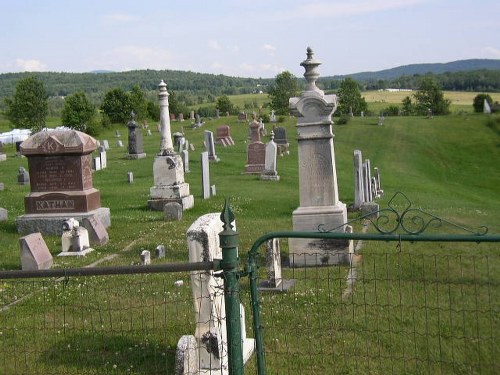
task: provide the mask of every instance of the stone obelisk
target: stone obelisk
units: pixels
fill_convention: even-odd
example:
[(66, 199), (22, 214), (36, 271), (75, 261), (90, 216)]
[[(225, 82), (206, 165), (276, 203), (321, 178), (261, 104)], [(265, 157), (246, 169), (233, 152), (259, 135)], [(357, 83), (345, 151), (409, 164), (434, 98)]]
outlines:
[(194, 205), (194, 196), (190, 195), (189, 184), (184, 181), (184, 173), (182, 159), (174, 150), (171, 135), (169, 109), (167, 86), (163, 80), (158, 84), (159, 92), (158, 96), (160, 109), (160, 130), (161, 134), (160, 151), (156, 156), (153, 164), (154, 186), (150, 188), (150, 198), (147, 205), (151, 209), (161, 211), (166, 203), (175, 202), (181, 204), (183, 210), (191, 209)]
[[(297, 118), (300, 206), (292, 213), (293, 231), (317, 232), (320, 227), (329, 230), (335, 228), (339, 231), (346, 231), (347, 213), (346, 205), (339, 200), (331, 117), (337, 106), (337, 100), (336, 95), (327, 95), (314, 84), (320, 75), (316, 69), (321, 63), (315, 59), (312, 49), (307, 47), (307, 59), (300, 64), (305, 68), (304, 76), (307, 82), (306, 90), (302, 92), (300, 97), (289, 98), (289, 109)], [(289, 239), (290, 262), (294, 266), (322, 265), (343, 263), (348, 260), (348, 254), (351, 241), (341, 240), (307, 239)]]

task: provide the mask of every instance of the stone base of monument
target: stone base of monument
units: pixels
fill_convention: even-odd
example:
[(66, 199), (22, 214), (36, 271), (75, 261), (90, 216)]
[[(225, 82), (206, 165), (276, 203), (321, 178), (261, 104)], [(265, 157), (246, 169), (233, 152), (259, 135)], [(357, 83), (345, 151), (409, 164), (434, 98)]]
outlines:
[(62, 235), (63, 231), (63, 222), (69, 218), (73, 218), (80, 222), (82, 222), (85, 217), (89, 219), (95, 214), (105, 228), (109, 227), (111, 223), (110, 209), (106, 207), (101, 207), (94, 210), (87, 212), (50, 213), (46, 214), (28, 214), (22, 215), (16, 218), (16, 226), (19, 233), (28, 233), (41, 232), (42, 234), (55, 235)]
[[(225, 366), (223, 368), (213, 369), (200, 369), (198, 364), (200, 364), (197, 345), (195, 337), (192, 335), (186, 335), (181, 337), (178, 342), (176, 352), (175, 375), (186, 375), (190, 374), (203, 375), (228, 375), (229, 371), (227, 367), (227, 357)], [(255, 339), (245, 338), (243, 342), (243, 363), (245, 364), (249, 359), (253, 353), (255, 345)]]
[[(289, 238), (289, 254), (291, 267), (315, 266), (340, 265), (349, 265), (349, 254), (353, 252), (353, 241), (345, 239), (322, 239), (300, 238)], [(303, 232), (318, 232), (320, 228), (323, 230), (330, 230), (338, 227), (342, 227), (347, 221), (347, 210), (344, 203), (340, 202), (335, 206), (300, 207), (293, 212), (293, 230)], [(343, 231), (353, 230), (348, 225)]]
[(58, 256), (84, 256), (89, 253), (95, 250), (92, 248), (87, 248), (81, 251), (64, 251), (58, 254)]
[(127, 159), (139, 159), (146, 158), (146, 153), (139, 153), (137, 154), (126, 154), (125, 157)]
[(260, 180), (277, 181), (281, 180), (280, 179), (280, 176), (275, 172), (277, 171), (271, 171), (265, 170), (261, 173), (260, 178)]

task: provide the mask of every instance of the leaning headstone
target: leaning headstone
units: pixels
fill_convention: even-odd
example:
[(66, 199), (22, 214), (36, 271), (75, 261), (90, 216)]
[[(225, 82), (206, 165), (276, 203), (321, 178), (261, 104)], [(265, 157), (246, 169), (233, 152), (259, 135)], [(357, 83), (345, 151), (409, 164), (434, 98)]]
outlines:
[(176, 202), (169, 202), (164, 205), (163, 209), (164, 217), (164, 221), (178, 221), (182, 219), (183, 209), (182, 210), (182, 205)]
[(143, 250), (140, 255), (141, 264), (144, 265), (150, 265), (151, 263), (151, 258), (150, 251), (146, 250)]
[(30, 184), (30, 178), (29, 174), (25, 169), (24, 167), (19, 167), (18, 172), (17, 180), (19, 185), (26, 185)]
[(161, 244), (157, 246), (155, 250), (155, 255), (157, 259), (160, 259), (165, 258), (166, 254), (166, 249), (164, 245)]
[(264, 169), (261, 173), (260, 178), (262, 180), (279, 181), (280, 177), (277, 172), (276, 163), (277, 165), (277, 145), (273, 140), (274, 136), (271, 132), (271, 140), (267, 144), (265, 150), (265, 162)]
[[(292, 214), (293, 231), (310, 232), (317, 231), (320, 225), (338, 232), (346, 232), (347, 208), (339, 199), (331, 117), (337, 106), (337, 95), (327, 95), (315, 85), (320, 74), (315, 70), (321, 63), (315, 59), (312, 49), (307, 47), (307, 59), (300, 64), (305, 68), (306, 90), (298, 97), (290, 98), (289, 107), (293, 115), (297, 117), (299, 184), (299, 197), (300, 205)], [(311, 266), (337, 264), (348, 262), (352, 241), (346, 240), (289, 238), (289, 246), (290, 262), (292, 266)]]
[(128, 173), (127, 171), (127, 179), (128, 183), (133, 183), (134, 179), (133, 172), (129, 171)]
[(124, 141), (118, 140), (116, 143), (117, 147), (121, 147), (120, 148), (124, 147), (123, 142)]
[(230, 127), (227, 125), (222, 125), (216, 128), (216, 143), (219, 144), (223, 145), (224, 147), (229, 146), (231, 146), (235, 144), (230, 133)]
[(354, 204), (353, 208), (358, 211), (361, 207), (361, 206), (365, 201), (363, 170), (362, 153), (360, 150), (354, 150)]
[(84, 133), (74, 130), (49, 130), (36, 133), (23, 142), (21, 146), (21, 152), (28, 157), (31, 191), (25, 198), (25, 215), (19, 216), (16, 220), (17, 229), (21, 233), (31, 233), (38, 231), (47, 234), (62, 235), (62, 223), (69, 217), (72, 217), (81, 222), (83, 218), (97, 215), (105, 227), (109, 227), (111, 223), (109, 208), (101, 207), (99, 190), (93, 187), (92, 178), (92, 152), (97, 148), (95, 139)]
[(109, 235), (106, 229), (100, 220), (96, 215), (91, 216), (83, 218), (81, 225), (88, 230), (89, 242), (92, 245), (98, 245), (102, 246), (109, 242)]
[[(191, 284), (194, 303), (195, 334), (182, 337), (178, 343), (176, 357), (177, 368), (176, 373), (180, 375), (195, 374), (229, 374), (228, 365), (227, 346), (226, 315), (223, 290), (224, 286), (223, 281), (220, 275), (221, 271), (191, 271)], [(200, 217), (188, 228), (187, 235), (190, 262), (207, 262), (222, 258), (222, 251), (220, 247), (219, 233), (224, 229), (219, 213), (211, 213)], [(240, 316), (243, 363), (247, 362), (254, 350), (254, 340), (246, 337), (245, 318), (244, 306), (240, 304)]]
[(20, 249), (20, 254), (22, 270), (33, 270), (50, 269), (53, 264), (53, 258), (40, 232), (36, 232), (25, 236), (19, 239)]
[(202, 193), (203, 199), (207, 199), (210, 198), (210, 181), (209, 162), (208, 151), (207, 153), (206, 151), (201, 153), (201, 159), (202, 181)]
[(0, 207), (0, 221), (6, 221), (8, 218), (8, 211), (4, 208)]
[(141, 159), (146, 157), (146, 153), (144, 153), (143, 142), (143, 138), (142, 133), (137, 124), (135, 120), (135, 114), (132, 110), (131, 115), (131, 120), (127, 123), (128, 131), (128, 153), (126, 157), (129, 159)]
[(217, 156), (215, 151), (215, 147), (213, 135), (213, 132), (209, 131), (210, 130), (205, 130), (204, 134), (204, 138), (206, 146), (206, 150), (208, 153), (209, 160), (212, 161), (218, 162), (220, 160)]

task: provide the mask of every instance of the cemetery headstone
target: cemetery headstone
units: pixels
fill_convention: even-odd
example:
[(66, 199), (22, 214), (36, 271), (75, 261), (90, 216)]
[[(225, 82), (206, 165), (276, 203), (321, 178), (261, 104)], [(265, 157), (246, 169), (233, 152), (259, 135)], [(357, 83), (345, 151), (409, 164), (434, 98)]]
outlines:
[(354, 161), (353, 159), (354, 165), (354, 204), (353, 208), (358, 211), (361, 207), (361, 205), (365, 202), (364, 195), (364, 184), (363, 171), (362, 152), (359, 150), (354, 150)]
[(274, 142), (277, 144), (278, 148), (278, 152), (280, 155), (289, 154), (289, 142), (287, 138), (287, 133), (285, 128), (281, 126), (278, 126), (273, 128), (274, 138)]
[(90, 245), (97, 245), (101, 246), (106, 244), (109, 240), (109, 235), (105, 227), (97, 216), (93, 215), (88, 217), (83, 218), (81, 225), (88, 231), (89, 241)]
[(182, 210), (182, 205), (176, 202), (169, 202), (164, 205), (163, 214), (164, 212), (164, 221), (178, 221), (182, 219), (183, 209)]
[(208, 152), (208, 156), (210, 161), (211, 161), (217, 162), (221, 160), (217, 157), (215, 150), (215, 147), (213, 135), (213, 132), (209, 131), (210, 130), (205, 130), (204, 135), (204, 139), (206, 147), (206, 151)]
[(28, 172), (26, 171), (24, 167), (19, 167), (18, 172), (17, 180), (19, 185), (28, 185), (30, 182), (30, 177)]
[(124, 141), (118, 140), (116, 143), (118, 148), (119, 146), (120, 148), (124, 147), (123, 142)]
[(182, 160), (184, 173), (188, 173), (190, 172), (189, 165), (189, 151), (186, 149), (181, 152), (181, 158)]
[(180, 122), (184, 121), (184, 116), (182, 112), (180, 113), (179, 113), (178, 117), (178, 121)]
[(271, 132), (271, 140), (267, 144), (265, 150), (265, 162), (264, 169), (261, 173), (260, 179), (262, 180), (279, 181), (280, 177), (277, 172), (277, 166), (276, 168), (277, 160), (277, 145), (273, 140), (274, 136)]
[(261, 137), (263, 137), (267, 135), (266, 129), (265, 128), (265, 124), (263, 122), (262, 117), (259, 121), (259, 133)]
[(170, 113), (170, 120), (171, 122), (176, 120), (176, 117), (174, 113)]
[(70, 218), (63, 223), (63, 232), (61, 237), (62, 247), (62, 252), (57, 256), (83, 256), (94, 250), (90, 246), (89, 237), (88, 232), (86, 228), (80, 226), (78, 221), (72, 218)]
[(377, 188), (376, 193), (379, 197), (383, 195), (383, 190), (381, 186), (380, 173), (378, 167), (374, 167), (374, 177), (376, 182), (376, 186)]
[(110, 149), (109, 143), (108, 140), (103, 140), (103, 146), (105, 151)]
[(53, 258), (40, 232), (34, 232), (19, 239), (21, 264), (22, 270), (35, 270), (50, 269), (53, 264)]
[(184, 181), (184, 169), (181, 157), (174, 150), (171, 134), (169, 113), (168, 108), (168, 97), (167, 86), (163, 80), (158, 84), (159, 92), (158, 96), (160, 109), (160, 128), (161, 136), (159, 153), (155, 157), (153, 165), (154, 186), (150, 188), (150, 198), (148, 201), (148, 207), (153, 210), (163, 211), (165, 203), (176, 202), (182, 205), (183, 210), (191, 209), (194, 205), (194, 198), (190, 193), (189, 188), (189, 184)]
[(101, 169), (103, 169), (107, 168), (107, 153), (105, 148), (104, 147), (99, 149), (99, 153), (101, 164)]
[(270, 122), (275, 123), (277, 121), (276, 117), (275, 112), (276, 111), (272, 110), (270, 116)]
[(120, 131), (118, 130), (115, 131), (115, 136), (116, 138), (120, 138), (121, 136)]
[(166, 249), (164, 245), (161, 244), (157, 246), (155, 250), (155, 255), (157, 259), (160, 259), (165, 258), (166, 254)]
[(101, 164), (101, 160), (100, 156), (97, 156), (93, 158), (93, 170), (96, 171), (100, 171), (102, 168)]
[(128, 153), (126, 157), (129, 159), (141, 159), (146, 157), (146, 153), (144, 153), (143, 142), (143, 138), (142, 133), (137, 124), (135, 120), (135, 113), (132, 111), (130, 120), (127, 125), (128, 129)]
[(265, 164), (265, 149), (266, 147), (264, 143), (260, 142), (259, 124), (257, 121), (253, 121), (250, 126), (252, 142), (247, 146), (247, 163), (245, 167), (245, 173), (250, 174), (260, 174), (264, 170)]
[(207, 199), (210, 198), (210, 179), (209, 164), (209, 160), (208, 151), (207, 153), (206, 151), (201, 153), (201, 159), (202, 181), (202, 195), (203, 199)]
[(231, 146), (235, 144), (230, 133), (230, 127), (227, 125), (222, 125), (216, 128), (216, 143), (219, 144), (223, 145), (224, 147), (229, 146)]
[(364, 201), (367, 202), (371, 202), (373, 199), (372, 191), (371, 178), (371, 170), (370, 161), (371, 160), (367, 159), (363, 162), (363, 171), (364, 185), (363, 183), (364, 189)]
[(486, 100), (488, 99), (484, 99), (483, 109), (483, 113), (486, 114), (491, 114), (491, 108), (488, 101)]
[(380, 115), (378, 121), (378, 125), (381, 126), (385, 123), (384, 122), (385, 119), (383, 115)]
[[(228, 375), (228, 369), (227, 342), (226, 317), (223, 288), (223, 280), (219, 277), (220, 271), (191, 271), (191, 284), (194, 303), (194, 316), (196, 327), (194, 335), (183, 336), (178, 342), (176, 360), (179, 367), (177, 374), (191, 374), (214, 373)], [(188, 228), (187, 235), (190, 262), (206, 262), (221, 259), (222, 255), (218, 234), (224, 229), (218, 213), (211, 213), (200, 217)], [(245, 312), (243, 305), (240, 305), (240, 316), (243, 363), (247, 362), (254, 350), (254, 340), (246, 337)]]
[(4, 221), (8, 220), (8, 211), (4, 208), (0, 207), (0, 221)]
[[(321, 63), (315, 59), (312, 49), (307, 47), (307, 59), (300, 64), (305, 68), (306, 90), (298, 97), (290, 98), (289, 107), (293, 115), (297, 117), (299, 181), (299, 197), (300, 205), (292, 214), (293, 230), (313, 232), (321, 225), (338, 232), (346, 232), (347, 209), (345, 204), (339, 200), (331, 117), (337, 106), (337, 95), (327, 95), (315, 85), (320, 73), (316, 69)], [(347, 261), (349, 252), (352, 247), (352, 241), (344, 240), (289, 238), (290, 265), (295, 266), (308, 266), (338, 264)]]
[(151, 258), (150, 251), (146, 250), (143, 250), (140, 255), (141, 264), (144, 265), (150, 265), (151, 263)]
[(133, 183), (134, 179), (133, 172), (129, 171), (128, 173), (127, 171), (127, 179), (128, 183)]
[(195, 115), (193, 110), (191, 111), (190, 112), (190, 120), (195, 120)]
[(295, 280), (291, 279), (283, 279), (282, 276), (281, 264), (280, 243), (278, 238), (274, 238), (267, 241), (266, 246), (266, 262), (267, 280), (262, 281), (259, 285), (259, 290), (262, 291), (281, 292), (289, 290), (295, 284)]
[(97, 215), (105, 227), (109, 227), (111, 223), (109, 208), (101, 207), (99, 190), (93, 187), (92, 178), (92, 152), (97, 148), (95, 139), (84, 133), (70, 129), (63, 130), (49, 130), (36, 133), (23, 142), (21, 146), (21, 152), (28, 157), (31, 191), (25, 198), (25, 215), (19, 216), (16, 220), (17, 229), (21, 233), (30, 233), (37, 231), (47, 234), (62, 235), (62, 223), (70, 216), (79, 221), (84, 217)]

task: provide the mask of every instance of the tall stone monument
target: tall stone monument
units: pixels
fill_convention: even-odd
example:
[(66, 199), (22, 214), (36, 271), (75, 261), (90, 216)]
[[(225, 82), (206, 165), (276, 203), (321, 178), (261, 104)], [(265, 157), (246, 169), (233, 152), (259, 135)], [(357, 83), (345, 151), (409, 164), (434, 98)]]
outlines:
[(92, 178), (92, 153), (97, 147), (97, 141), (87, 134), (74, 130), (49, 130), (36, 133), (24, 141), (20, 146), (20, 152), (28, 158), (31, 191), (25, 198), (25, 215), (19, 216), (16, 220), (17, 229), (21, 233), (27, 233), (40, 232), (44, 234), (62, 234), (63, 223), (69, 216), (79, 221), (95, 215), (106, 228), (111, 225), (109, 208), (100, 207), (100, 191), (93, 187)]
[[(300, 64), (305, 68), (305, 76), (307, 83), (306, 90), (298, 97), (290, 98), (289, 103), (290, 110), (297, 118), (297, 129), (299, 172), (300, 206), (292, 213), (293, 231), (317, 232), (320, 225), (327, 229), (339, 228), (340, 231), (346, 231), (347, 213), (346, 205), (339, 200), (331, 118), (337, 106), (337, 100), (336, 95), (327, 95), (314, 84), (320, 74), (315, 70), (321, 63), (315, 59), (312, 49), (307, 47), (307, 59)], [(289, 239), (290, 261), (293, 266), (324, 265), (342, 263), (348, 259), (349, 247), (353, 245), (348, 241), (317, 239)]]
[(150, 198), (148, 201), (148, 207), (153, 210), (162, 211), (165, 203), (176, 202), (182, 205), (183, 210), (191, 209), (194, 205), (194, 197), (190, 193), (189, 184), (184, 181), (184, 169), (182, 159), (174, 150), (171, 134), (168, 97), (167, 86), (163, 80), (158, 84), (159, 92), (158, 96), (160, 109), (160, 131), (161, 135), (160, 148), (160, 152), (156, 155), (153, 166), (154, 182), (154, 186), (150, 188)]
[(144, 153), (143, 142), (143, 138), (140, 128), (139, 130), (135, 118), (135, 114), (132, 110), (131, 114), (131, 118), (127, 125), (128, 129), (128, 150), (127, 159), (141, 159), (146, 157), (146, 153)]

